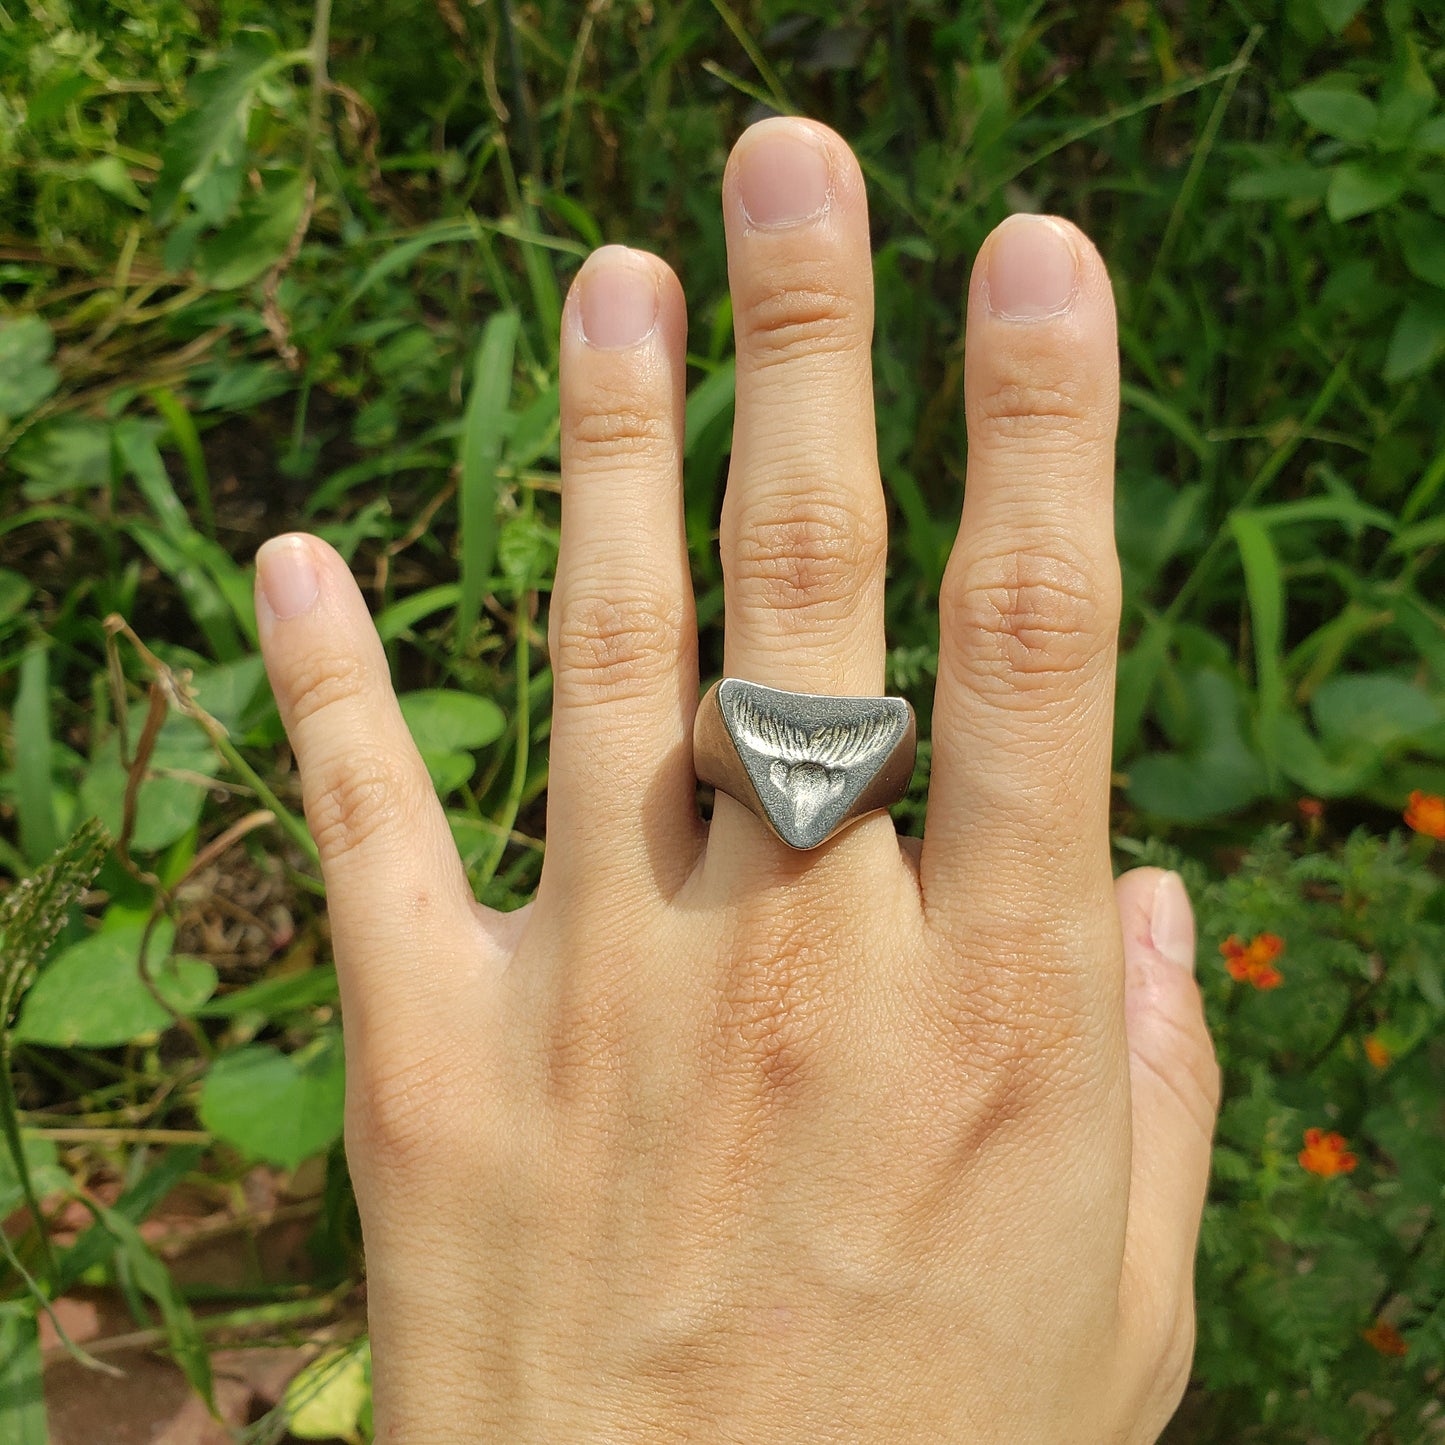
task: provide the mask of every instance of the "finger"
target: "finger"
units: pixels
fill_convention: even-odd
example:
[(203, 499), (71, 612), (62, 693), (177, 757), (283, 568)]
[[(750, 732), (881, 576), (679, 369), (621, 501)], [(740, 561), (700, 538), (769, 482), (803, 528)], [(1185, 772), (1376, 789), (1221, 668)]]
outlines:
[(1129, 1055), (1133, 1142), (1129, 1207), (1125, 1247), (1125, 1288), (1131, 1303), (1158, 1327), (1166, 1330), (1193, 1301), (1193, 1261), (1207, 1185), (1211, 1143), (1219, 1103), (1220, 1078), (1194, 972), (1194, 923), (1187, 894), (1179, 875), (1143, 867), (1121, 876), (1115, 887), (1124, 944), (1126, 975), (1125, 1009)]
[(694, 863), (703, 839), (691, 759), (691, 727), (697, 699), (696, 633), (684, 531), (681, 474), (685, 380), (686, 311), (680, 285), (664, 262), (643, 253), (609, 245), (591, 255), (574, 281), (565, 310), (561, 354), (563, 512), (561, 543), (550, 621), (554, 690), (548, 809), (548, 846), (543, 885), (584, 886), (594, 878), (615, 894), (630, 878), (655, 891), (672, 892)]
[(432, 997), (455, 988), (461, 941), (474, 940), (485, 950), (489, 941), (436, 794), (398, 707), (381, 644), (350, 571), (335, 551), (317, 538), (295, 534), (268, 540), (257, 554), (257, 618), (265, 664), (299, 768), (306, 818), (321, 857), (343, 1001), (350, 1022), (360, 1023), (362, 1008), (385, 1015), (396, 1001)]
[[(1114, 665), (1120, 581), (1113, 537), (1113, 456), (1118, 390), (1114, 311), (1107, 273), (1095, 250), (1076, 228), (1052, 218), (1016, 215), (994, 231), (974, 268), (964, 364), (969, 451), (963, 518), (940, 596), (941, 648), (933, 721), (933, 769), (922, 866), (923, 895), (930, 915), (987, 932), (995, 920), (1007, 937), (1023, 915), (1075, 942), (1080, 913), (1105, 903), (1111, 879), (1107, 840)], [(1103, 957), (1099, 949), (1074, 950), (1074, 957)]]
[(873, 315), (872, 275), (865, 190), (857, 162), (841, 139), (823, 125), (791, 118), (771, 118), (751, 127), (735, 146), (724, 177), (723, 196), (737, 352), (736, 419), (720, 540), (726, 592), (725, 673), (788, 690), (867, 695), (882, 692), (884, 653), (883, 607), (886, 519), (877, 463), (870, 352)]

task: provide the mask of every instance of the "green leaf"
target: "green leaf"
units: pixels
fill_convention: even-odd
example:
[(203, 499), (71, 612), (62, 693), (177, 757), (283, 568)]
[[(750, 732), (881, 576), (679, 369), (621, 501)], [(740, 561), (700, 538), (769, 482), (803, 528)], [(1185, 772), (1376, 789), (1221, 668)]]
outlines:
[(1362, 744), (1379, 751), (1418, 742), (1445, 722), (1445, 710), (1440, 701), (1409, 681), (1391, 673), (1341, 674), (1327, 680), (1316, 691), (1310, 704), (1316, 725), (1324, 739), (1336, 742)]
[(272, 53), (250, 46), (227, 52), (215, 68), (196, 77), (192, 84), (193, 109), (168, 129), (161, 151), (162, 171), (152, 192), (152, 212), (157, 222), (165, 223), (181, 193), (194, 193), (220, 167), (237, 175), (244, 157), (246, 127), (257, 88), (276, 63)]
[(303, 1049), (289, 1055), (265, 1045), (248, 1046), (222, 1055), (212, 1065), (201, 1090), (199, 1113), (204, 1126), (248, 1156), (263, 1159), (289, 1169), (330, 1146), (342, 1134), (344, 1098), (344, 1063), (340, 1030), (328, 1029)]
[(1407, 303), (1400, 313), (1388, 344), (1383, 370), (1384, 380), (1393, 383), (1407, 380), (1424, 372), (1433, 366), (1445, 349), (1445, 302), (1420, 296)]
[(1286, 162), (1267, 166), (1235, 176), (1229, 183), (1228, 192), (1231, 199), (1241, 201), (1293, 200), (1323, 200), (1330, 184), (1330, 171), (1302, 162)]
[(1429, 154), (1445, 154), (1445, 115), (1438, 115), (1423, 123), (1411, 140), (1415, 151)]
[[(133, 920), (103, 930), (57, 954), (28, 992), (13, 1034), (20, 1041), (58, 1046), (104, 1047), (154, 1039), (174, 1022), (171, 1015), (148, 991), (137, 968), (144, 925)], [(153, 930), (148, 950), (149, 971), (158, 993), (179, 1013), (188, 1015), (213, 994), (217, 980), (214, 968), (203, 960), (170, 954), (174, 928), (168, 919), (162, 919)]]
[(1289, 96), (1290, 102), (1305, 121), (1315, 129), (1338, 139), (1360, 145), (1371, 136), (1377, 124), (1378, 114), (1376, 107), (1369, 99), (1353, 91), (1321, 86), (1313, 86), (1294, 91)]
[(34, 590), (30, 582), (20, 573), (0, 567), (0, 622), (8, 622), (19, 614), (32, 595)]
[(1273, 719), (1268, 742), (1283, 774), (1310, 794), (1321, 797), (1345, 797), (1363, 792), (1378, 775), (1381, 757), (1376, 753), (1357, 752), (1342, 762), (1324, 748), (1299, 718), (1287, 712)]
[(1203, 667), (1183, 678), (1187, 712), (1195, 732), (1191, 747), (1178, 753), (1145, 755), (1130, 766), (1127, 796), (1135, 806), (1159, 818), (1194, 823), (1217, 817), (1245, 806), (1263, 793), (1267, 782), (1263, 767), (1244, 741), (1241, 707), (1232, 678)]
[(48, 398), (59, 384), (59, 373), (47, 363), (54, 349), (53, 333), (47, 323), (37, 316), (23, 316), (0, 324), (0, 422), (26, 415)]
[(1412, 274), (1424, 282), (1445, 289), (1445, 222), (1429, 214), (1418, 212), (1409, 212), (1400, 216), (1397, 226), (1397, 232), (1406, 264)]
[[(22, 1148), (25, 1165), (37, 1198), (43, 1199), (46, 1195), (70, 1189), (70, 1178), (60, 1166), (55, 1144), (44, 1136), (26, 1132), (22, 1134)], [(4, 1219), (25, 1201), (24, 1186), (8, 1150), (0, 1149), (0, 1221)]]
[(507, 720), (500, 708), (488, 699), (449, 690), (425, 690), (402, 695), (399, 700), (403, 716), (438, 791), (444, 795), (457, 789), (471, 776), (475, 766), (472, 752), (497, 740), (505, 730)]
[(226, 226), (200, 243), (195, 260), (196, 271), (204, 283), (216, 289), (233, 289), (249, 284), (273, 266), (283, 256), (300, 220), (306, 187), (300, 174), (290, 173), (282, 177), (269, 176), (260, 195), (248, 198), (241, 207), (239, 215)]
[(1404, 189), (1403, 177), (1374, 163), (1353, 161), (1334, 166), (1326, 199), (1327, 212), (1333, 221), (1342, 222), (1370, 213), (1389, 205), (1399, 198)]
[(98, 189), (138, 211), (147, 210), (147, 202), (132, 178), (125, 164), (117, 156), (107, 155), (99, 157), (88, 164), (83, 173)]
[(1365, 0), (1314, 0), (1316, 10), (1327, 26), (1336, 34), (1341, 33), (1349, 24), (1363, 7)]
[(370, 1352), (369, 1342), (324, 1354), (302, 1369), (287, 1386), (284, 1401), (287, 1424), (292, 1435), (302, 1439), (325, 1440), (339, 1439), (359, 1445), (361, 1420), (371, 1396)]
[(209, 1351), (191, 1312), (165, 1263), (152, 1251), (139, 1232), (137, 1225), (118, 1209), (108, 1208), (92, 1200), (102, 1226), (115, 1240), (118, 1247), (114, 1262), (123, 1284), (128, 1283), (143, 1292), (158, 1307), (170, 1351), (190, 1384), (214, 1412), (213, 1385)]
[(255, 1013), (269, 1020), (304, 1011), (317, 1006), (334, 1004), (340, 999), (334, 966), (319, 966), (294, 974), (265, 979), (219, 998), (214, 998), (199, 1007), (195, 1013), (201, 1017), (233, 1018), (244, 1013)]
[[(1266, 745), (1272, 736), (1273, 720), (1283, 708), (1284, 684), (1281, 657), (1285, 596), (1282, 568), (1270, 533), (1254, 513), (1238, 509), (1229, 515), (1229, 524), (1240, 553), (1251, 615), (1262, 738)], [(1266, 761), (1273, 767), (1272, 759), (1267, 756)]]
[(33, 643), (23, 654), (14, 709), (13, 726), (16, 770), (15, 797), (22, 851), (29, 863), (36, 866), (55, 852), (60, 840), (52, 799), (52, 753), (48, 685), (48, 651), (44, 643)]
[(496, 546), (496, 507), (497, 475), (512, 384), (513, 357), (521, 319), (515, 310), (506, 310), (494, 314), (486, 324), (476, 355), (471, 388), (465, 410), (460, 459), (460, 505), (462, 538), (461, 595), (457, 611), (457, 636), (459, 645), (476, 624), (489, 579)]
[(32, 1300), (0, 1300), (0, 1437), (9, 1445), (47, 1445), (50, 1438), (42, 1382), (42, 1359), (39, 1344), (36, 1302)]

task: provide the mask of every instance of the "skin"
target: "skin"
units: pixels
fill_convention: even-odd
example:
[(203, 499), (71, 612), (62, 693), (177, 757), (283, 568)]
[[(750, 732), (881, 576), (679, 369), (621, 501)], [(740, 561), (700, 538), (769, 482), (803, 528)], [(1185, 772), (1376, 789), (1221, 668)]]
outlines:
[[(1111, 515), (1118, 361), (1109, 277), (1087, 238), (1063, 221), (1013, 217), (985, 242), (968, 295), (965, 390), (970, 455), (959, 536), (943, 586), (930, 805), (921, 849), (875, 814), (810, 854), (791, 853), (731, 797), (698, 819), (690, 744), (700, 678), (680, 499), (686, 310), (678, 279), (655, 257), (610, 246), (589, 257), (569, 294), (562, 333), (563, 537), (549, 626), (555, 679), (546, 859), (537, 899), (505, 917), (475, 904), (433, 791), (397, 709), (382, 650), (348, 568), (316, 538), (277, 538), (259, 556), (258, 610), (266, 661), (293, 746), (328, 888), (349, 1061), (346, 1144), (366, 1237), (378, 1439), (390, 1442), (1145, 1442), (1155, 1440), (1183, 1394), (1193, 1348), (1193, 1265), (1219, 1082), (1192, 968), (1192, 922), (1178, 878), (1145, 868), (1113, 880), (1108, 842), (1110, 742), (1119, 588)], [(726, 577), (726, 674), (802, 692), (882, 693), (885, 514), (871, 407), (872, 288), (864, 184), (847, 145), (821, 125), (773, 118), (745, 133), (730, 159), (722, 194), (737, 335), (737, 413), (720, 548)], [(788, 142), (816, 147), (829, 184), (822, 212), (793, 226), (749, 217), (741, 201), (746, 176), (765, 213), (790, 176), (779, 157)], [(656, 325), (634, 346), (605, 345), (620, 267), (655, 289)], [(1046, 253), (1076, 276), (1061, 305), (1028, 315), (1027, 293)]]

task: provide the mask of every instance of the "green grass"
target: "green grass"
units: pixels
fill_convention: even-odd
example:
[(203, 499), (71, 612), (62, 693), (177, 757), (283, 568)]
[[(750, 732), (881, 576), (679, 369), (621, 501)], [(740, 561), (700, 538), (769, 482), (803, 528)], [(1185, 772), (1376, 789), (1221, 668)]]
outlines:
[[(38, 1023), (22, 1004), (12, 1061), (30, 1174), (124, 1181), (113, 1210), (133, 1226), (182, 1175), (223, 1196), (255, 1158), (291, 1165), (295, 1149), (229, 1108), (242, 1063), (320, 1103), (327, 1168), (306, 1295), (325, 1319), (347, 1312), (359, 1262), (335, 1104), (335, 989), (318, 914), (320, 886), (279, 724), (256, 658), (248, 562), (267, 534), (304, 524), (338, 545), (361, 579), (480, 897), (515, 907), (539, 876), (550, 695), (544, 623), (558, 536), (557, 325), (566, 282), (590, 247), (611, 240), (655, 248), (683, 277), (691, 324), (685, 500), (706, 671), (720, 665), (721, 577), (714, 545), (732, 426), (731, 318), (717, 193), (729, 144), (766, 107), (819, 116), (850, 139), (867, 176), (874, 223), (880, 456), (893, 514), (889, 676), (928, 719), (937, 637), (935, 597), (958, 517), (964, 470), (962, 314), (969, 264), (988, 229), (1015, 208), (1053, 210), (1083, 224), (1108, 260), (1118, 294), (1125, 383), (1117, 519), (1126, 593), (1116, 731), (1116, 828), (1120, 862), (1167, 852), (1218, 881), (1262, 829), (1298, 819), (1301, 795), (1324, 801), (1324, 820), (1294, 837), (1295, 874), (1267, 846), (1241, 877), (1286, 915), (1350, 858), (1370, 898), (1411, 867), (1408, 952), (1442, 920), (1438, 863), (1357, 841), (1392, 829), (1412, 788), (1445, 793), (1445, 419), (1438, 404), (1445, 320), (1445, 19), (1426, 3), (1283, 0), (1178, 7), (857, 0), (851, 6), (656, 0), (651, 4), (248, 3), (244, 0), (6, 0), (0, 7), (0, 710), (6, 722), (0, 869), (24, 878), (92, 813), (123, 843), (70, 913), (42, 971), (106, 967), (107, 1004)], [(1326, 1097), (1310, 1048), (1281, 1023), (1235, 1041), (1236, 1019), (1268, 1003), (1211, 997), (1239, 1066), (1229, 1144), (1253, 1172), (1220, 1182), (1199, 1374), (1182, 1440), (1305, 1439), (1411, 1441), (1406, 1417), (1440, 1379), (1440, 1245), (1384, 1203), (1266, 1242), (1282, 1129)], [(101, 1218), (70, 1263), (46, 1259), (42, 1230), (20, 1229), (15, 1263), (52, 1294), (78, 1276), (133, 1278), (201, 1384), (195, 1321), (131, 1227)], [(1343, 1017), (1407, 1033), (1445, 1002), (1423, 963), (1393, 1003), (1322, 943)], [(1358, 1342), (1355, 1316), (1394, 1279), (1414, 1353), (1390, 1381)], [(1328, 1234), (1378, 1268), (1299, 1311), (1286, 1282)], [(0, 1343), (33, 1351), (35, 1297), (14, 1280), (0, 1287)], [(120, 953), (73, 953), (99, 921), (102, 937), (175, 936), (140, 972)], [(1415, 1040), (1398, 1109), (1439, 1084), (1440, 1049)], [(125, 1046), (99, 1042), (120, 1007), (161, 1012)], [(1344, 1410), (1341, 1381), (1393, 1404), (1395, 1424)], [(1249, 909), (1219, 880), (1214, 932), (1244, 930)], [(1402, 1177), (1394, 1138), (1380, 1147), (1379, 1202)], [(230, 887), (254, 922), (222, 926), (215, 895)], [(52, 1132), (79, 1118), (98, 1142), (56, 1145)], [(1308, 938), (1334, 938), (1338, 919), (1298, 915)], [(1368, 958), (1384, 920), (1345, 930)], [(1440, 1130), (1421, 1117), (1414, 1143), (1434, 1159)], [(920, 829), (926, 768), (901, 816)], [(1348, 1028), (1331, 1056), (1359, 1062)]]

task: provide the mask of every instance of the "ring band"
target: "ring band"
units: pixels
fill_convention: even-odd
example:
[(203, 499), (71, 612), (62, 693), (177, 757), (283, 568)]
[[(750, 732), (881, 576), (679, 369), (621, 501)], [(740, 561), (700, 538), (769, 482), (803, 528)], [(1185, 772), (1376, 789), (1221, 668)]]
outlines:
[(916, 718), (906, 698), (817, 695), (779, 690), (734, 678), (724, 678), (709, 689), (699, 705), (694, 727), (694, 764), (697, 778), (732, 797), (759, 817), (784, 844), (799, 850), (813, 849), (859, 818), (890, 807), (904, 794), (912, 775), (916, 751)]

